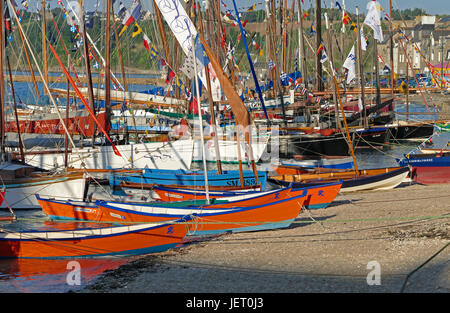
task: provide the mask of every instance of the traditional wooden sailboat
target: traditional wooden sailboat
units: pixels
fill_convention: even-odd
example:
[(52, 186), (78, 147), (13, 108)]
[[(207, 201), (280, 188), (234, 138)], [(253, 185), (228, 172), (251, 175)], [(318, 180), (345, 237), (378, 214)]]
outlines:
[(4, 228), (0, 229), (0, 257), (5, 258), (85, 258), (124, 255), (132, 255), (162, 252), (175, 247), (182, 242), (187, 232), (186, 224), (180, 223), (173, 223), (141, 224), (108, 227), (80, 228), (44, 231), (9, 231)]

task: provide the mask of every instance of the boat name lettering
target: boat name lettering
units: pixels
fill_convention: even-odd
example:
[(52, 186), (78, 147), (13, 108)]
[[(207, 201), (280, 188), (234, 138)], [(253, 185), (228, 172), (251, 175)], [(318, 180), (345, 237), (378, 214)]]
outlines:
[(74, 211), (79, 212), (92, 213), (96, 211), (95, 209), (86, 208), (82, 207), (74, 207)]
[[(254, 178), (250, 178), (252, 179), (244, 179), (244, 186), (247, 186), (256, 185), (256, 179)], [(230, 186), (240, 186), (240, 180), (229, 180), (231, 181), (227, 181), (227, 185)]]
[(110, 212), (110, 216), (121, 219), (125, 219), (125, 217), (115, 213)]

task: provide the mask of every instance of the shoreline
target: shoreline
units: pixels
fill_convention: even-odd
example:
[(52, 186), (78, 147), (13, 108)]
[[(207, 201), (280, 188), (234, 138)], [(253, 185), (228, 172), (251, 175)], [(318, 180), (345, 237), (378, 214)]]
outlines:
[[(79, 292), (84, 293), (245, 293), (329, 293), (342, 292), (346, 293), (375, 292), (396, 293), (400, 292), (407, 276), (450, 242), (450, 192), (450, 185), (431, 185), (407, 184), (391, 190), (355, 193), (339, 195), (327, 209), (302, 211), (292, 226), (286, 229), (230, 234), (191, 244), (159, 254), (143, 256), (114, 270), (105, 272)], [(409, 278), (404, 292), (450, 293), (450, 246), (446, 248)], [(370, 261), (380, 264), (381, 285), (369, 285)]]

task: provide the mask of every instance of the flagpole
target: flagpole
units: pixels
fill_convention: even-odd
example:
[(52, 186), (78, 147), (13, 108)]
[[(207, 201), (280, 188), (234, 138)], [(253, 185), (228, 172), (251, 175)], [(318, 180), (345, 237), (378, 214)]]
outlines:
[[(322, 44), (321, 25), (321, 0), (317, 0), (315, 1), (316, 7), (315, 17), (316, 25), (316, 51), (318, 51), (321, 44)], [(319, 51), (316, 55), (316, 65), (317, 81), (316, 83), (317, 91), (323, 91), (324, 89), (324, 85), (322, 79), (322, 63), (320, 62), (322, 55), (323, 51)]]
[[(391, 68), (390, 72), (391, 80), (391, 95), (393, 99), (394, 97), (394, 89), (395, 85), (394, 78), (394, 63), (393, 44), (393, 38), (394, 34), (393, 32), (392, 23), (389, 22), (391, 36), (390, 39), (390, 62)], [(389, 19), (390, 21), (392, 18), (392, 0), (389, 0), (389, 15), (390, 15)]]

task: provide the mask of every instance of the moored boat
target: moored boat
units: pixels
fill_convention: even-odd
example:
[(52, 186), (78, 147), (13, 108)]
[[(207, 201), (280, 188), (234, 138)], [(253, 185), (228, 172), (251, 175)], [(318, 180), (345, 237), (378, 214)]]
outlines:
[(83, 228), (78, 228), (59, 230), (33, 231), (7, 231), (3, 228), (0, 234), (0, 258), (83, 258), (119, 255), (132, 255), (162, 252), (175, 247), (183, 241), (187, 231), (186, 226), (182, 223), (175, 223), (146, 224), (139, 224), (123, 226)]
[(411, 167), (410, 178), (418, 183), (425, 184), (437, 184), (450, 183), (450, 152), (442, 152), (433, 154), (429, 153), (417, 154), (408, 154), (402, 159), (397, 159), (399, 165)]
[(365, 170), (359, 170), (357, 174), (355, 171), (334, 172), (311, 174), (289, 175), (282, 175), (269, 177), (269, 181), (282, 186), (291, 186), (297, 188), (302, 188), (311, 186), (315, 186), (329, 182), (342, 180), (342, 186), (340, 190), (341, 193), (368, 190), (383, 190), (395, 188), (403, 182), (404, 182), (409, 172), (409, 167), (392, 167), (390, 168), (371, 169)]

